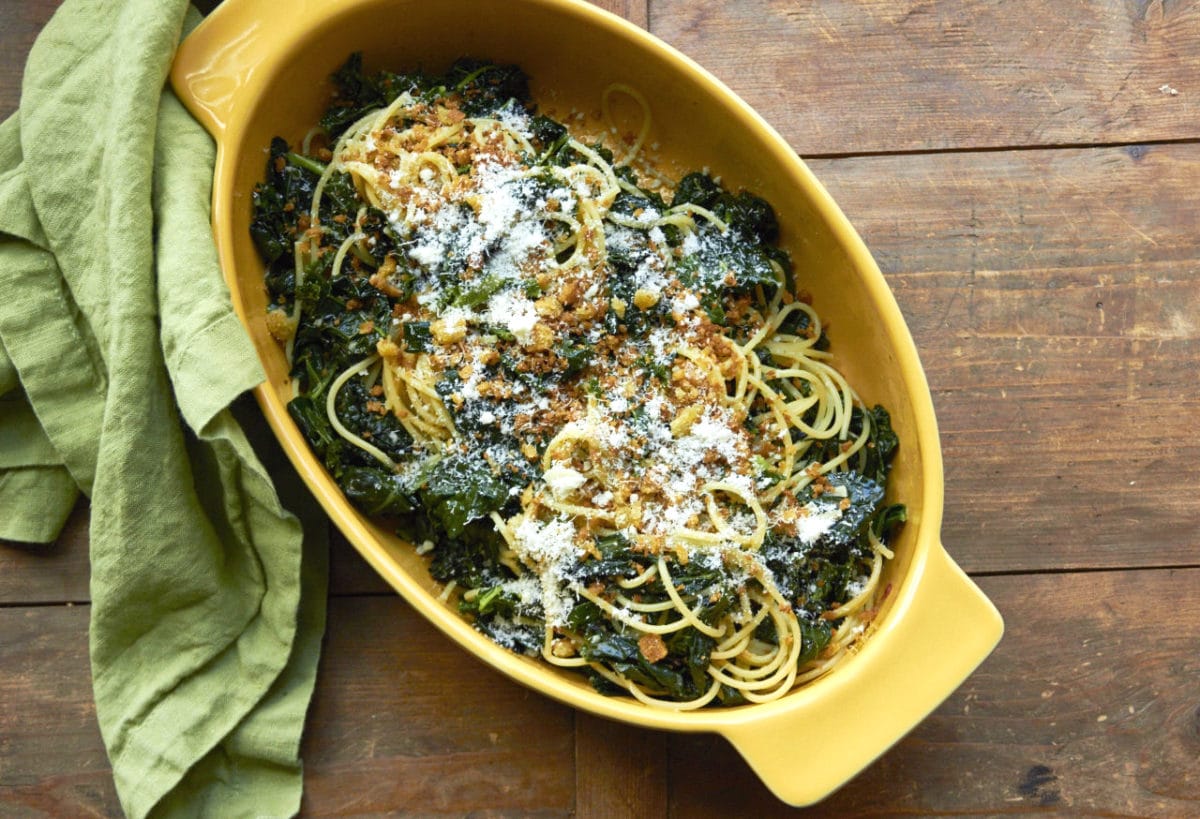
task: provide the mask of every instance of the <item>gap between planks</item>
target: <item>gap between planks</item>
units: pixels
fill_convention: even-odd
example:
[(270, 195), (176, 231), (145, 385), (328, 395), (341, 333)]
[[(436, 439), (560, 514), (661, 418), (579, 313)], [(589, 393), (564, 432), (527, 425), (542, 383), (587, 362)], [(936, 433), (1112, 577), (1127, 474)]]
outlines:
[(836, 152), (809, 152), (800, 154), (803, 159), (839, 160), (843, 159), (924, 156), (954, 154), (981, 154), (1049, 150), (1094, 150), (1200, 144), (1200, 136), (1192, 137), (1143, 141), (1128, 141), (1081, 143), (1021, 144), (990, 146), (967, 146), (931, 149), (927, 148), (866, 151)]

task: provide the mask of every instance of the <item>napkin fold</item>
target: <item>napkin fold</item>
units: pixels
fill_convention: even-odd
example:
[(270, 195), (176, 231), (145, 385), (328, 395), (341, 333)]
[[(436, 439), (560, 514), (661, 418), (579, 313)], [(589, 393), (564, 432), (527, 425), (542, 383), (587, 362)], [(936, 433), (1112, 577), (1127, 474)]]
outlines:
[(184, 0), (67, 0), (46, 26), (28, 57), (19, 111), (0, 128), (0, 537), (41, 543), (55, 538), (80, 492), (90, 496), (91, 619), (89, 641), (97, 716), (122, 806), (129, 815), (283, 816), (297, 812), (301, 793), (300, 736), (315, 677), (324, 617), (326, 558), (322, 520), (305, 527), (281, 505), (270, 476), (229, 408), (238, 396), (264, 379), (254, 348), (234, 315), (219, 271), (209, 223), (214, 145), (166, 87), (166, 76), (181, 35), (199, 20)]

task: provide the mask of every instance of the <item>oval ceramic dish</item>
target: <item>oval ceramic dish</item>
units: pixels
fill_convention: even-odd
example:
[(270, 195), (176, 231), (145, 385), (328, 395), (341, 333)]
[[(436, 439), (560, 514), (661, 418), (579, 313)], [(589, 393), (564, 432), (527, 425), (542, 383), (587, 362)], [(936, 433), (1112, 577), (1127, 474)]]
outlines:
[[(563, 702), (596, 714), (656, 729), (716, 732), (729, 739), (778, 798), (797, 805), (818, 801), (856, 774), (942, 702), (989, 653), (1003, 632), (998, 612), (947, 555), (940, 543), (943, 486), (939, 443), (930, 396), (912, 339), (879, 269), (842, 213), (783, 139), (733, 93), (688, 59), (622, 19), (574, 0), (342, 0), (302, 0), (281, 13), (274, 0), (226, 0), (182, 45), (171, 76), (177, 93), (218, 142), (212, 215), (220, 258), (236, 308), (259, 350), (268, 379), (256, 392), (260, 405), (294, 464), (338, 526), (378, 572), (419, 611), (457, 643), (514, 679)], [(642, 90), (655, 117), (652, 136), (681, 168), (709, 167), (731, 190), (745, 187), (774, 204), (801, 284), (826, 322), (840, 367), (867, 403), (888, 406), (902, 444), (893, 470), (892, 495), (910, 510), (883, 581), (890, 587), (873, 636), (828, 675), (767, 704), (681, 713), (653, 708), (626, 697), (605, 697), (592, 690), (585, 678), (506, 651), (472, 629), (453, 607), (437, 600), (439, 590), (414, 550), (354, 510), (313, 455), (284, 408), (290, 394), (284, 356), (265, 328), (263, 269), (248, 232), (251, 189), (264, 176), (265, 148), (276, 133), (295, 140), (318, 118), (328, 101), (328, 75), (354, 51), (363, 51), (368, 68), (445, 70), (456, 57), (467, 55), (520, 64), (530, 76), (534, 97), (548, 114), (596, 110), (606, 85), (622, 82)]]

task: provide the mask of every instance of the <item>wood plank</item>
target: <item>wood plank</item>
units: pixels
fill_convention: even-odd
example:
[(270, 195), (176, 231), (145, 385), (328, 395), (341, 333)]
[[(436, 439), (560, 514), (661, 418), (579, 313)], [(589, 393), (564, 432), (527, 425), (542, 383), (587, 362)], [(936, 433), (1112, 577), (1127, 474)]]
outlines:
[(668, 735), (658, 731), (650, 731), (626, 724), (615, 722), (580, 712), (576, 714), (576, 819), (607, 819), (611, 817), (637, 816), (654, 817), (668, 815)]
[(0, 605), (17, 603), (36, 604), (88, 601), (90, 597), (88, 586), (90, 573), (88, 545), (89, 506), (86, 499), (81, 499), (74, 509), (57, 541), (51, 544), (30, 544), (0, 540)]
[(751, 0), (733, 3), (696, 3), (689, 0), (655, 0), (650, 30), (691, 56), (722, 79), (770, 121), (802, 155), (1029, 145), (1089, 144), (1195, 138), (1200, 117), (1200, 38), (1200, 4), (1190, 0), (1131, 0), (1102, 3), (1063, 3), (1058, 0), (826, 0), (816, 3)]
[(95, 816), (118, 817), (122, 815), (96, 719), (92, 693), (87, 641), (88, 606), (50, 606), (30, 608), (0, 608), (0, 815), (30, 817)]
[[(437, 632), (397, 597), (337, 599), (331, 602), (326, 644), (303, 748), (306, 782), (303, 810), (306, 815), (359, 815), (407, 808), (423, 815), (460, 815), (485, 808), (493, 815), (567, 816), (574, 805), (573, 712), (514, 683), (478, 663)], [(121, 816), (107, 760), (95, 720), (87, 651), (87, 605), (0, 609), (0, 816)]]
[[(714, 737), (677, 735), (671, 738), (672, 815), (701, 819), (712, 817), (955, 815), (1048, 811), (1062, 815), (1170, 817), (1200, 816), (1200, 602), (1194, 592), (1200, 584), (1200, 570), (1145, 571), (986, 578), (980, 583), (1005, 616), (1009, 631), (994, 654), (947, 702), (883, 757), (825, 802), (803, 812), (786, 809), (764, 789), (729, 746)], [(831, 737), (830, 753), (853, 737)], [(797, 775), (803, 776), (804, 759), (796, 759)]]
[(994, 571), (1197, 564), (1196, 520), (1200, 519), (1200, 398), (1194, 389), (1200, 360), (1200, 254), (1195, 238), (1200, 219), (1200, 144), (1111, 149), (998, 152), (813, 161), (812, 167), (859, 230), (884, 270), (910, 326), (927, 372), (942, 432), (946, 479), (945, 543), (968, 571)]
[(588, 0), (595, 5), (620, 16), (643, 28), (648, 28), (649, 20), (649, 10), (650, 0)]
[(62, 0), (24, 0), (18, 3), (5, 3), (1, 36), (5, 48), (0, 48), (0, 120), (5, 119), (17, 109), (25, 61), (36, 37), (60, 4)]
[(422, 815), (461, 815), (484, 808), (495, 815), (567, 816), (574, 804), (573, 711), (525, 689), (479, 663), (437, 632), (400, 599), (391, 596), (331, 599), (326, 644), (302, 750), (307, 775), (303, 811), (309, 815), (362, 815), (406, 808)]

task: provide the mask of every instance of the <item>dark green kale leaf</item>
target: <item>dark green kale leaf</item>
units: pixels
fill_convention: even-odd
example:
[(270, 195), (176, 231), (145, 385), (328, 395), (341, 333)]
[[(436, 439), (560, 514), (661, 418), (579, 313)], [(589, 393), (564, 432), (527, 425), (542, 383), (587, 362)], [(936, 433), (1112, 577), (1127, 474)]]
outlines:
[[(395, 463), (404, 460), (411, 452), (413, 439), (393, 413), (373, 410), (372, 405), (382, 410), (382, 403), (373, 400), (362, 378), (352, 378), (342, 386), (335, 401), (338, 418), (345, 427), (366, 440), (389, 456)], [(373, 456), (357, 447), (348, 447), (343, 452), (343, 460), (348, 463), (377, 466), (378, 462)]]
[(400, 75), (385, 72), (367, 74), (363, 72), (361, 52), (354, 52), (347, 61), (329, 77), (335, 87), (334, 101), (319, 122), (331, 140), (336, 140), (348, 127), (371, 111), (385, 106), (401, 93), (408, 90), (420, 93), (428, 88), (429, 80), (420, 74)]
[(563, 377), (569, 377), (580, 373), (588, 367), (595, 355), (593, 347), (581, 336), (574, 338), (568, 335), (559, 340), (554, 347), (554, 351), (567, 365), (560, 375)]
[(871, 522), (872, 531), (878, 538), (883, 539), (892, 530), (907, 520), (907, 510), (905, 504), (891, 504), (880, 510), (873, 518)]
[(472, 58), (461, 58), (453, 64), (446, 76), (446, 83), (451, 89), (459, 92), (463, 99), (462, 110), (469, 117), (487, 116), (496, 113), (512, 99), (522, 106), (527, 106), (531, 99), (527, 77), (517, 65), (498, 65)]
[(829, 642), (832, 636), (832, 628), (827, 621), (818, 619), (811, 621), (802, 617), (799, 622), (802, 638), (802, 648), (797, 664), (803, 664), (816, 658)]
[(408, 321), (403, 324), (402, 333), (405, 350), (410, 353), (430, 352), (433, 343), (429, 321)]
[[(624, 217), (634, 218), (638, 211), (650, 210), (660, 214), (668, 208), (661, 195), (654, 192), (644, 191), (639, 189), (639, 193), (634, 193), (623, 188), (613, 202), (610, 211)], [(645, 230), (649, 230), (648, 224)]]
[(542, 152), (538, 164), (551, 164), (551, 159), (569, 140), (570, 136), (565, 126), (548, 117), (541, 115), (537, 115), (530, 120), (530, 130), (533, 144)]
[(640, 652), (637, 640), (613, 631), (591, 633), (580, 648), (581, 656), (591, 661), (602, 663), (638, 684), (652, 690), (661, 689), (670, 697), (678, 699), (691, 699), (697, 696), (692, 676), (681, 673), (681, 662), (672, 662), (667, 658), (651, 664)]
[(415, 500), (412, 493), (412, 488), (404, 478), (397, 474), (375, 467), (352, 466), (343, 470), (339, 478), (339, 483), (350, 501), (359, 509), (368, 515), (398, 515), (412, 512), (415, 507)]
[(773, 207), (764, 199), (745, 190), (735, 194), (726, 190), (706, 173), (694, 172), (685, 176), (676, 187), (672, 205), (693, 204), (711, 211), (725, 222), (730, 228), (763, 245), (770, 245), (778, 239), (779, 227)]
[(708, 174), (700, 172), (692, 172), (683, 177), (676, 187), (672, 205), (693, 204), (710, 210), (724, 191)]
[(287, 408), (290, 415), (319, 458), (327, 465), (340, 462), (340, 454), (345, 442), (333, 429), (328, 420), (323, 399), (310, 394), (298, 396), (289, 402)]
[[(859, 542), (865, 532), (867, 524), (879, 509), (884, 496), (884, 487), (858, 472), (830, 472), (826, 476), (831, 486), (846, 490), (849, 505), (838, 519), (819, 540), (822, 550), (839, 550)], [(837, 507), (838, 497), (833, 496), (828, 505)], [(824, 502), (824, 496), (818, 503)]]
[(437, 528), (438, 523), (419, 511), (402, 521), (399, 532), (414, 543), (430, 540), (438, 544), (431, 554), (430, 575), (441, 583), (455, 580), (464, 588), (489, 588), (513, 578), (511, 572), (498, 561), (504, 541), (489, 520), (476, 520), (466, 525), (459, 536), (451, 538)]
[(885, 482), (890, 471), (891, 465), (899, 445), (899, 439), (892, 428), (889, 413), (884, 407), (877, 405), (868, 411), (871, 427), (866, 451), (866, 461), (861, 471), (881, 483)]
[(490, 274), (483, 277), (459, 285), (451, 301), (452, 306), (459, 307), (475, 307), (485, 303), (508, 283), (505, 278), (495, 274)]
[(289, 147), (284, 139), (277, 137), (271, 141), (265, 181), (255, 185), (251, 195), (253, 213), (250, 228), (251, 235), (258, 250), (269, 264), (284, 256), (291, 267), (291, 254), (299, 216), (310, 208), (314, 188), (319, 177), (318, 173), (289, 161)]
[(779, 226), (773, 207), (764, 199), (748, 192), (744, 191), (735, 194), (723, 193), (710, 209), (731, 227), (730, 228), (755, 239), (761, 244), (768, 245), (776, 241), (779, 234)]
[(462, 456), (453, 455), (443, 459), (418, 491), (423, 508), (438, 528), (452, 538), (460, 536), (468, 524), (502, 508), (509, 500), (509, 486), (493, 475), (486, 462)]
[[(636, 558), (630, 548), (630, 541), (620, 533), (604, 535), (597, 539), (596, 546), (600, 554), (599, 558), (581, 560), (570, 567), (565, 573), (566, 579), (586, 586), (598, 580), (605, 581), (636, 576), (640, 572), (635, 566)], [(591, 606), (597, 614), (600, 610), (588, 601), (577, 608), (579, 612), (577, 616), (582, 617), (592, 611), (586, 607)]]
[(727, 297), (763, 287), (769, 297), (783, 283), (771, 263), (773, 257), (762, 244), (733, 229), (723, 232), (706, 223), (699, 228), (700, 242), (696, 253), (682, 258), (677, 266), (679, 278), (686, 286)]

